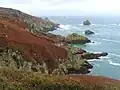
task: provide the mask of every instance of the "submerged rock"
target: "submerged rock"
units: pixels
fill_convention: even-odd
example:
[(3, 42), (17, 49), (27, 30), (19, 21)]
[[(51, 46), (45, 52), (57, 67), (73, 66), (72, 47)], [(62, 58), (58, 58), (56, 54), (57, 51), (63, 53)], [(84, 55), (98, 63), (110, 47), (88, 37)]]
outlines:
[(95, 34), (93, 31), (87, 30), (86, 29), (85, 34), (88, 35)]
[(67, 43), (72, 44), (83, 44), (90, 43), (92, 41), (88, 39), (88, 38), (81, 35), (75, 34), (77, 33), (73, 33), (69, 35), (66, 37), (67, 41), (66, 39)]
[(91, 25), (90, 21), (88, 20), (87, 20), (83, 22), (83, 25)]

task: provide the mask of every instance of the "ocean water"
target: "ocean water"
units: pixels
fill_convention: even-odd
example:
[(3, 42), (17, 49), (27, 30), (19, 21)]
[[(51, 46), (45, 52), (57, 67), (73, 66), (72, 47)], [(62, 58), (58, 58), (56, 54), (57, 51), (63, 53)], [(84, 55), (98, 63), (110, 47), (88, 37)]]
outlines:
[(82, 23), (86, 18), (81, 17), (48, 17), (52, 20), (57, 23), (58, 23), (62, 24), (60, 25), (61, 29), (56, 30), (52, 32), (50, 33), (52, 33), (65, 36), (72, 33), (76, 33), (81, 35), (85, 35), (84, 32), (86, 30), (91, 30), (95, 32), (95, 33), (96, 34), (87, 36), (90, 40), (94, 41), (96, 43), (91, 43), (84, 45), (77, 45), (75, 46), (80, 47), (90, 52), (107, 52), (109, 55), (105, 57), (101, 57), (101, 59), (97, 59), (89, 60), (89, 61), (94, 67), (91, 73), (90, 74), (94, 75), (98, 75), (112, 78), (119, 79), (120, 79), (120, 25), (116, 23), (118, 23), (119, 18), (95, 18), (91, 17), (87, 18), (90, 20), (92, 24), (91, 26), (83, 26)]

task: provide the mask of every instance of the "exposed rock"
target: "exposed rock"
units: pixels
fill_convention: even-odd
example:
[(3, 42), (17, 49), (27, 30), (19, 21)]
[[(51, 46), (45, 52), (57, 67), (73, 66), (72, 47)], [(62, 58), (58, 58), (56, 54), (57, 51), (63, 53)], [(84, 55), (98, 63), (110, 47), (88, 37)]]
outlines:
[(83, 22), (83, 25), (91, 25), (90, 21), (88, 20), (87, 20)]
[(51, 33), (47, 33), (45, 34), (44, 32), (44, 36), (46, 36), (52, 39), (57, 43), (64, 43), (65, 41), (65, 37), (64, 37), (60, 35), (55, 35)]
[(16, 22), (22, 22), (26, 23), (29, 27), (28, 31), (29, 30), (31, 32), (36, 34), (37, 33), (45, 32), (52, 31), (59, 27), (59, 25), (54, 23), (53, 22), (49, 20), (45, 20), (39, 17), (32, 16), (22, 12), (21, 11), (9, 8), (4, 8), (0, 7), (0, 19), (5, 20), (9, 19), (10, 20), (14, 20)]
[(104, 52), (102, 53), (85, 53), (81, 55), (81, 58), (84, 59), (98, 59), (102, 56), (107, 56), (109, 54)]
[(88, 69), (92, 69), (93, 67), (88, 61), (84, 61), (84, 62), (85, 63), (80, 66), (85, 67)]
[(81, 64), (80, 68), (76, 68), (72, 67), (73, 68), (67, 68), (68, 72), (68, 74), (87, 74), (91, 72), (88, 70), (93, 68), (93, 66), (86, 61), (85, 60), (83, 64)]
[(87, 30), (86, 29), (85, 34), (88, 35), (95, 34), (93, 31)]
[[(19, 51), (23, 60), (28, 60), (29, 62), (36, 63), (34, 62), (40, 63), (44, 62), (46, 63), (48, 68), (51, 70), (53, 70), (53, 68), (54, 67), (54, 69), (57, 68), (56, 65), (58, 66), (59, 59), (64, 60), (62, 59), (66, 59), (68, 54), (66, 50), (64, 48), (54, 45), (53, 41), (48, 38), (40, 36), (39, 37), (27, 31), (18, 25), (16, 24), (18, 23), (14, 24), (12, 23), (8, 20), (0, 20), (0, 24), (5, 25), (7, 26), (5, 27), (1, 27), (0, 30), (0, 47), (5, 49), (8, 48)], [(18, 60), (14, 55), (13, 58), (14, 60)], [(38, 71), (35, 68), (33, 69), (36, 71)], [(48, 66), (51, 65), (53, 66), (53, 67)], [(47, 64), (50, 63), (51, 63), (52, 61), (52, 64)], [(8, 57), (7, 59), (9, 60)], [(20, 66), (22, 65), (17, 65)], [(1, 51), (2, 53), (2, 50)], [(47, 61), (49, 62), (46, 62)], [(54, 66), (55, 65), (55, 67)]]
[[(4, 48), (0, 50), (0, 66), (11, 66), (15, 68), (25, 70), (37, 72), (39, 71), (42, 73), (46, 73), (44, 72), (51, 74), (55, 69), (59, 74), (64, 73), (66, 73), (69, 66), (74, 67), (76, 70), (77, 68), (81, 70), (81, 73), (85, 73), (84, 74), (89, 72), (88, 69), (89, 66), (83, 65), (83, 60), (80, 61), (80, 59), (77, 55), (73, 55), (71, 49), (66, 51), (67, 50), (63, 48), (68, 46), (69, 45), (65, 42), (68, 42), (68, 39), (59, 35), (49, 34), (51, 33), (45, 33), (56, 27), (58, 28), (59, 25), (55, 24), (52, 22), (48, 20), (43, 20), (43, 19), (32, 16), (29, 15), (13, 9), (4, 8), (0, 8), (0, 19), (1, 17), (0, 24), (0, 48)], [(87, 38), (86, 37), (73, 34), (73, 37), (76, 36), (76, 38), (78, 38), (78, 40), (84, 42), (84, 43), (88, 42), (88, 40), (86, 41)], [(12, 50), (11, 52), (7, 52), (9, 51), (8, 49)], [(74, 40), (72, 41), (77, 40), (77, 39), (71, 38)], [(83, 53), (81, 52), (79, 51), (79, 53)], [(60, 69), (60, 65), (62, 66)], [(2, 13), (3, 11), (4, 13), (4, 14)], [(65, 45), (60, 45), (63, 44)], [(69, 52), (69, 56), (68, 54)]]
[(90, 43), (92, 41), (88, 39), (88, 38), (81, 35), (75, 34), (77, 33), (73, 33), (69, 35), (66, 37), (66, 42), (70, 44), (83, 44)]
[(73, 55), (81, 54), (86, 53), (86, 51), (80, 48), (75, 48), (77, 49), (74, 49)]

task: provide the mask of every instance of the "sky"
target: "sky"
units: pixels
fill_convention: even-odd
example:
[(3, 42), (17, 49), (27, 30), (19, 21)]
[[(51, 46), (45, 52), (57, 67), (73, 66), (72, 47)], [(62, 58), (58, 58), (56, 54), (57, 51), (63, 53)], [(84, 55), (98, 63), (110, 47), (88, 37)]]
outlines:
[(52, 15), (59, 16), (63, 15), (64, 17), (64, 15), (69, 16), (78, 16), (91, 15), (95, 16), (93, 15), (99, 15), (97, 16), (104, 15), (120, 15), (120, 0), (0, 0), (0, 5), (1, 7), (5, 7), (12, 8), (20, 10), (29, 14), (36, 15), (47, 16)]

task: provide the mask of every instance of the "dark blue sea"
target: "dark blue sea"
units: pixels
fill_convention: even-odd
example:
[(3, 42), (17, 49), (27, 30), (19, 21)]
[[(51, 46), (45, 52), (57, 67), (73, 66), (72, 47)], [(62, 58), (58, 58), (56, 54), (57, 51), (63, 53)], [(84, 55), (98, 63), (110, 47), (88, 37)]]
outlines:
[[(75, 45), (76, 47), (80, 47), (90, 52), (108, 52), (109, 55), (105, 57), (101, 57), (101, 59), (96, 60), (98, 59), (89, 60), (89, 61), (94, 67), (91, 73), (92, 75), (96, 75), (108, 77), (118, 79), (120, 79), (120, 23), (120, 18), (118, 17), (77, 17), (70, 17), (64, 16), (66, 17), (60, 16), (62, 17), (56, 16), (57, 17), (53, 16), (55, 17), (49, 17), (51, 20), (55, 22), (60, 24), (61, 29), (56, 30), (52, 32), (52, 33), (65, 36), (72, 33), (76, 33), (81, 35), (85, 35), (84, 32), (86, 30), (90, 30), (96, 32), (94, 33), (96, 34), (87, 36), (90, 40), (94, 41), (96, 43), (91, 43), (84, 45)], [(83, 27), (82, 22), (87, 19), (93, 24), (89, 26), (84, 26)]]

